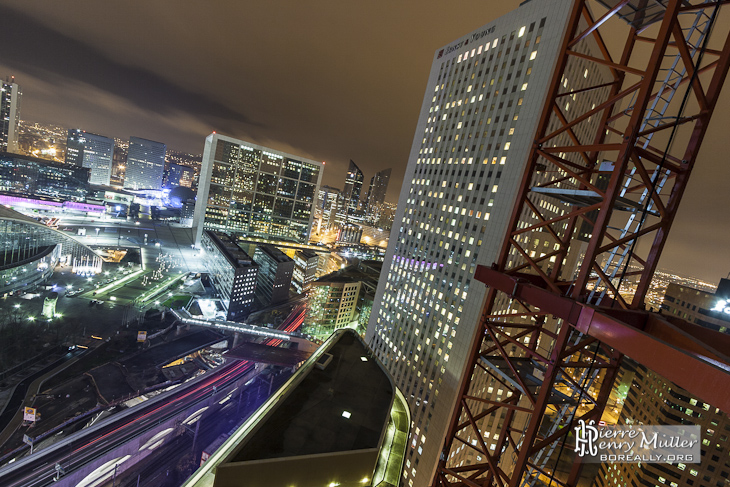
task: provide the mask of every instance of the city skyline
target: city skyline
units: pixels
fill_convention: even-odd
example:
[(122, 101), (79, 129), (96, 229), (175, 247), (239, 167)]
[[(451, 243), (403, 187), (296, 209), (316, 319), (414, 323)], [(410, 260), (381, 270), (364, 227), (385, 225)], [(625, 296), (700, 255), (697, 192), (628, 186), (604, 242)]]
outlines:
[[(204, 136), (213, 130), (328, 162), (322, 184), (337, 186), (349, 160), (361, 161), (369, 174), (393, 166), (393, 175), (387, 199), (393, 201), (400, 188), (431, 57), (436, 48), (518, 7), (518, 1), (501, 4), (467, 18), (457, 10), (440, 12), (426, 4), (416, 9), (414, 2), (381, 10), (378, 5), (324, 5), (314, 10), (290, 3), (276, 14), (265, 6), (223, 6), (234, 20), (244, 7), (250, 16), (268, 20), (236, 38), (231, 34), (210, 34), (218, 45), (257, 46), (265, 38), (268, 49), (246, 48), (210, 53), (210, 44), (190, 45), (181, 38), (184, 27), (194, 21), (201, 30), (230, 31), (215, 24), (222, 16), (201, 15), (202, 3), (167, 13), (165, 35), (151, 24), (137, 26), (138, 36), (127, 36), (129, 23), (156, 16), (137, 15), (149, 11), (162, 16), (164, 6), (135, 3), (120, 11), (89, 3), (83, 13), (63, 11), (63, 6), (28, 2), (18, 6), (2, 1), (0, 10), (9, 23), (3, 35), (17, 47), (0, 62), (0, 75), (15, 75), (24, 92), (23, 119), (83, 127), (102, 133), (137, 133), (193, 153), (200, 153)], [(730, 218), (725, 213), (724, 171), (712, 155), (724, 152), (722, 108), (730, 106), (730, 94), (722, 93), (717, 118), (711, 126), (660, 266), (713, 281), (730, 271), (730, 259), (720, 251), (730, 234)], [(303, 15), (329, 26), (311, 37), (296, 26)], [(76, 51), (96, 72), (86, 68), (71, 72), (61, 56)], [(93, 20), (112, 13), (120, 25), (110, 32)], [(295, 80), (279, 81), (282, 66), (291, 66), (303, 74)], [(262, 76), (250, 76), (242, 86), (233, 61)], [(271, 36), (270, 31), (279, 22), (291, 35)], [(464, 2), (462, 11), (480, 12), (480, 2)], [(49, 53), (42, 47), (49, 42), (56, 48)], [(264, 103), (260, 100), (275, 100), (278, 92), (281, 103)], [(350, 114), (355, 123), (339, 123)]]

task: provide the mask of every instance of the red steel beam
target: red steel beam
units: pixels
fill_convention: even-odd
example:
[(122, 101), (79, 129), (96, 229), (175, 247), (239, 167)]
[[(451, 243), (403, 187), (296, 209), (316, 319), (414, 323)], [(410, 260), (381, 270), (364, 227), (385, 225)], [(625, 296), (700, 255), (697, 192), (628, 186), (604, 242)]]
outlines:
[(489, 286), (512, 297), (524, 300), (536, 306), (542, 311), (562, 319), (581, 332), (595, 338), (648, 367), (707, 402), (730, 414), (730, 395), (717, 384), (727, 383), (730, 374), (730, 336), (674, 317), (668, 318), (645, 311), (596, 307), (556, 294), (529, 282), (520, 276), (508, 275), (502, 272), (478, 265), (475, 278)]
[[(678, 11), (688, 6), (686, 0), (668, 0), (656, 39), (647, 39), (631, 28), (620, 62), (613, 61), (598, 31), (620, 8), (615, 8), (594, 22), (585, 0), (576, 0), (553, 75), (506, 235), (497, 262), (492, 268), (478, 267), (475, 277), (489, 285), (479, 328), (475, 330), (469, 357), (433, 485), (518, 486), (529, 469), (540, 471), (531, 456), (560, 437), (559, 432), (540, 439), (541, 425), (557, 381), (587, 396), (588, 386), (570, 378), (570, 368), (599, 379), (598, 395), (582, 418), (600, 419), (624, 353), (706, 401), (730, 412), (730, 399), (716, 383), (727, 383), (730, 371), (730, 338), (684, 321), (639, 311), (682, 195), (730, 63), (730, 35), (722, 51), (707, 51), (720, 58), (703, 66), (692, 59), (679, 27)], [(681, 115), (672, 123), (641, 129), (650, 103), (673, 88), (655, 90), (658, 74), (669, 47), (682, 57), (688, 73), (678, 84), (688, 84), (701, 106), (699, 114)], [(601, 85), (609, 90), (603, 101), (567, 122), (559, 107), (561, 80), (569, 58), (587, 61), (608, 68), (614, 80)], [(628, 179), (638, 177), (656, 209), (640, 215), (639, 226), (618, 237), (609, 233), (615, 204)], [(529, 199), (534, 180), (538, 186), (593, 188), (600, 202), (584, 208), (575, 207), (562, 216), (551, 217)], [(634, 298), (628, 305), (619, 294), (620, 285), (598, 265), (606, 253), (632, 249), (636, 239), (654, 234), (654, 241), (647, 257), (633, 251), (623, 264), (636, 263), (640, 269), (624, 269), (624, 275), (641, 276)], [(591, 223), (593, 231), (578, 278), (561, 277), (561, 267), (571, 245), (576, 222), (582, 218)], [(682, 156), (642, 145), (653, 132), (674, 130), (693, 122), (693, 132)], [(467, 443), (465, 436), (479, 437), (479, 448), (472, 447), (487, 459), (454, 468), (446, 467), (453, 442)], [(500, 401), (479, 397), (469, 390), (476, 374), (486, 374), (506, 386), (511, 396)], [(529, 236), (540, 228), (547, 230), (560, 249), (532, 258), (528, 253), (529, 246), (516, 239), (521, 235)], [(517, 360), (531, 358), (545, 365), (543, 383), (529, 391)], [(489, 449), (482, 439), (481, 421), (490, 415), (501, 416), (503, 420), (498, 439)], [(654, 44), (649, 62), (641, 69), (629, 65), (636, 39)], [(595, 179), (599, 153), (615, 163), (606, 190), (598, 190)], [(595, 116), (601, 118), (593, 139), (582, 145), (572, 128)], [(587, 37), (594, 37), (604, 59), (569, 50)], [(609, 291), (601, 305), (584, 303), (590, 284)], [(650, 172), (657, 171), (671, 183), (669, 197), (662, 200)], [(503, 373), (515, 375), (507, 380), (481, 363), (482, 358), (504, 360)], [(579, 476), (581, 463), (577, 460), (566, 479), (554, 479), (562, 485), (574, 486)], [(522, 309), (501, 309), (497, 298), (503, 293)], [(545, 182), (545, 165), (568, 174)], [(713, 72), (706, 92), (697, 79), (697, 75)], [(642, 80), (624, 87), (625, 73), (640, 75)], [(580, 163), (556, 156), (558, 152), (580, 156)], [(559, 258), (548, 272), (541, 266), (551, 257)], [(587, 212), (600, 208), (595, 221), (588, 221)], [(511, 466), (505, 458), (508, 448), (517, 460)], [(538, 221), (521, 221), (526, 210)], [(606, 136), (610, 133), (620, 135), (620, 142)], [(643, 224), (647, 213), (655, 220)], [(711, 2), (693, 8), (712, 8)], [(625, 102), (630, 95), (634, 98), (627, 109)], [(479, 410), (473, 403), (491, 406)], [(556, 129), (551, 126), (551, 117), (558, 122)], [(596, 89), (590, 86), (575, 93)], [(591, 273), (599, 268), (598, 279)], [(570, 140), (555, 139), (562, 134)], [(612, 308), (620, 304), (629, 309)]]

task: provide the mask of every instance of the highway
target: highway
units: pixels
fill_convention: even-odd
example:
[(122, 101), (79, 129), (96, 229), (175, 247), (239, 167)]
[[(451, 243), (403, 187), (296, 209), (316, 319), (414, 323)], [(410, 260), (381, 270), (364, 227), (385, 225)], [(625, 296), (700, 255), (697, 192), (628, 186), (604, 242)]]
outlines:
[[(60, 465), (66, 475), (137, 437), (153, 429), (158, 425), (207, 401), (214, 389), (222, 389), (243, 378), (245, 374), (253, 372), (255, 364), (249, 361), (240, 361), (226, 364), (211, 372), (116, 415), (112, 416), (92, 427), (82, 430), (47, 448), (0, 468), (0, 485), (7, 487), (38, 487), (52, 484), (57, 473), (56, 464)], [(291, 315), (280, 327), (281, 331), (293, 332), (302, 325), (303, 314), (300, 310)], [(271, 346), (279, 346), (283, 341), (279, 339), (268, 339), (264, 343)]]

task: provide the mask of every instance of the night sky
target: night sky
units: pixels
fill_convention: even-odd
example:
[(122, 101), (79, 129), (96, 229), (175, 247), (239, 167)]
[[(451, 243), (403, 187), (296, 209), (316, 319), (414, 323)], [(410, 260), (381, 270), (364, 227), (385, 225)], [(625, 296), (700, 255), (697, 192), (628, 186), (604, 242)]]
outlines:
[[(132, 135), (165, 142), (170, 149), (201, 154), (205, 135), (217, 132), (327, 163), (323, 183), (342, 188), (348, 160), (353, 159), (365, 172), (366, 186), (374, 172), (390, 167), (394, 169), (387, 200), (397, 201), (433, 56), (434, 50), (518, 7), (518, 0), (445, 2), (405, 0), (332, 1), (130, 0), (122, 2), (97, 1), (0, 0), (0, 77), (14, 75), (23, 90), (21, 118), (32, 122), (51, 123), (124, 139)], [(730, 273), (730, 229), (728, 179), (730, 89), (725, 87), (659, 266), (714, 282)]]

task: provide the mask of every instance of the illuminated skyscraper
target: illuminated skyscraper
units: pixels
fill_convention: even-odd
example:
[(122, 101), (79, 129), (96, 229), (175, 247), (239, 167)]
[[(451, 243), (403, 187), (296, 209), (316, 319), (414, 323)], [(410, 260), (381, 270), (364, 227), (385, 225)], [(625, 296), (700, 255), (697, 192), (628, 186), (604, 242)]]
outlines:
[(374, 222), (378, 220), (380, 213), (381, 206), (385, 200), (387, 190), (392, 170), (393, 169), (389, 168), (375, 174), (371, 179), (365, 203), (366, 213), (368, 220)]
[(66, 164), (82, 167), (90, 169), (89, 184), (109, 185), (111, 176), (114, 145), (114, 141), (110, 138), (94, 134), (88, 133), (79, 129), (70, 129), (68, 133), (66, 156), (65, 160)]
[(14, 78), (4, 81), (0, 81), (0, 152), (6, 152), (17, 153), (18, 149), (18, 142), (20, 115), (20, 105), (22, 94), (20, 87), (14, 82)]
[(338, 209), (339, 208), (338, 203), (341, 199), (341, 190), (324, 185), (319, 189), (315, 212), (315, 217), (319, 222), (320, 226), (319, 231), (328, 230), (334, 226), (336, 222)]
[(267, 239), (307, 242), (312, 228), (314, 202), (322, 177), (323, 163), (303, 158), (214, 133), (206, 137), (193, 225), (198, 245), (204, 228), (240, 235), (259, 237)]
[[(444, 437), (485, 298), (485, 287), (473, 279), (477, 265), (488, 266), (495, 261), (501, 245), (545, 100), (572, 3), (568, 0), (530, 0), (516, 10), (435, 51), (433, 62), (397, 207), (395, 218), (371, 315), (366, 339), (409, 401), (413, 420), (401, 485), (420, 486), (429, 485), (440, 456)], [(577, 89), (601, 84), (602, 74), (588, 72), (579, 58), (567, 68), (564, 88)], [(571, 106), (590, 106), (593, 95), (566, 99), (566, 112), (569, 118)], [(567, 208), (559, 201), (546, 198), (540, 204), (555, 215)], [(452, 455), (479, 455), (478, 451), (461, 445)], [(550, 238), (547, 234), (535, 252), (546, 255)], [(485, 394), (501, 394), (500, 388), (485, 385)], [(495, 432), (501, 426), (495, 420)]]
[(130, 137), (125, 176), (123, 188), (136, 190), (141, 189), (161, 189), (164, 168), (166, 149), (166, 145), (162, 143), (136, 137)]
[(350, 160), (348, 170), (345, 181), (343, 194), (344, 198), (342, 202), (342, 211), (345, 216), (343, 223), (347, 223), (348, 217), (355, 215), (358, 209), (364, 178), (363, 172), (360, 169), (352, 160)]

